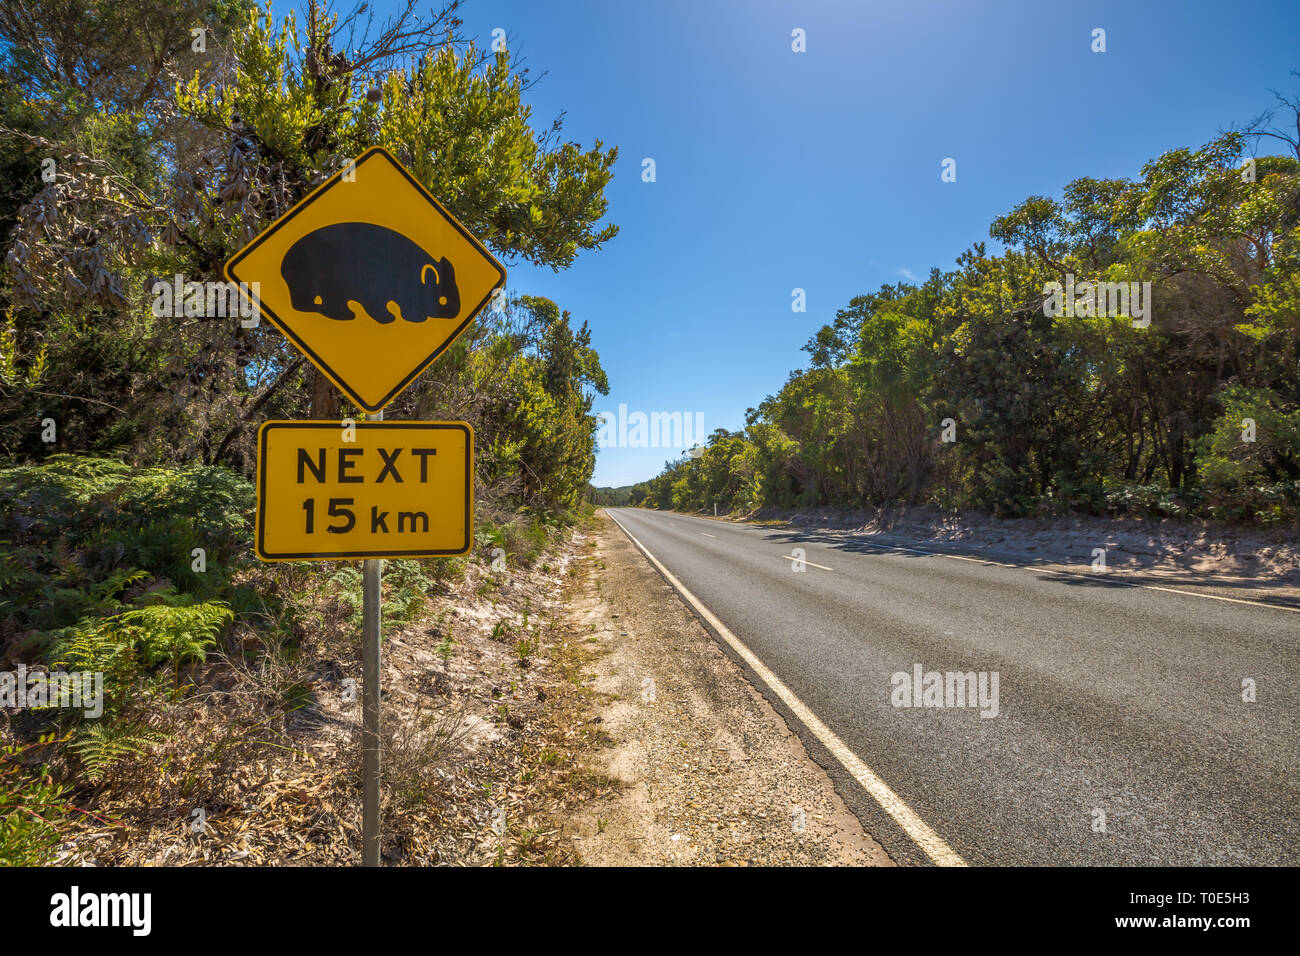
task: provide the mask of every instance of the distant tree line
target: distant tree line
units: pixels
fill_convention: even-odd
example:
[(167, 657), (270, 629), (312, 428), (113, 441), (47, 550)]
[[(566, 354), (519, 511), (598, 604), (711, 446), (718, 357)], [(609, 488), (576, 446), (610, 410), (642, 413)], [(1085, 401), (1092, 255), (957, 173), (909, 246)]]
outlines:
[[(900, 283), (854, 298), (807, 342), (810, 363), (749, 413), (743, 430), (714, 432), (700, 457), (669, 462), (660, 475), (631, 489), (631, 504), (692, 511), (827, 506), (859, 508), (908, 503), (983, 509), (1004, 516), (1078, 511), (1101, 514), (1198, 515), (1263, 522), (1294, 521), (1300, 510), (1300, 99), (1279, 97), (1275, 109), (1197, 149), (1173, 149), (1145, 165), (1136, 179), (1077, 179), (1059, 199), (1032, 196), (992, 223), (989, 234), (1004, 247), (996, 254), (977, 242), (947, 272), (936, 269), (920, 284)], [(1285, 155), (1251, 155), (1282, 143)], [(1146, 281), (1151, 299), (1138, 303)]]
[(633, 485), (614, 487), (595, 487), (589, 485), (586, 492), (586, 500), (597, 506), (605, 506), (620, 507), (629, 505)]

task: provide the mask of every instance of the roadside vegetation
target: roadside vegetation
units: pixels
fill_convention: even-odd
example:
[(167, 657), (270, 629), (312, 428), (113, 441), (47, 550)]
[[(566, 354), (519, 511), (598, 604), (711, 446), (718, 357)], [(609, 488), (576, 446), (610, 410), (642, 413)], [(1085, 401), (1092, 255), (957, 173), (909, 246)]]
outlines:
[[(747, 414), (745, 429), (714, 431), (700, 457), (668, 462), (660, 475), (631, 489), (631, 504), (691, 511), (827, 507), (857, 509), (898, 504), (980, 509), (1002, 517), (1075, 513), (1150, 517), (1193, 516), (1266, 524), (1300, 520), (1300, 140), (1296, 140), (1300, 97), (1278, 97), (1275, 109), (1201, 147), (1172, 150), (1145, 164), (1134, 179), (1077, 179), (1057, 198), (1032, 196), (992, 223), (989, 233), (1001, 252), (976, 242), (948, 271), (935, 268), (924, 282), (890, 285), (854, 298), (808, 341), (809, 364)], [(1073, 282), (1151, 283), (1150, 311), (1135, 323), (1137, 310), (1044, 315), (1049, 283), (1067, 284)]]
[[(348, 810), (315, 817), (303, 847), (270, 847), (190, 819), (243, 807), (254, 788), (270, 793), (292, 768), (298, 804), (351, 800), (357, 785), (343, 682), (359, 658), (360, 573), (353, 562), (260, 564), (252, 558), (254, 435), (262, 420), (362, 417), (272, 326), (223, 317), (155, 315), (155, 281), (219, 282), (224, 260), (365, 147), (384, 144), (500, 258), (565, 268), (616, 234), (603, 220), (616, 150), (563, 141), (560, 121), (537, 123), (522, 99), (532, 80), (504, 51), (487, 55), (462, 40), (455, 2), (425, 15), (411, 2), (382, 24), (361, 9), (340, 17), (314, 1), (281, 19), (244, 0), (127, 0), (68, 11), (65, 4), (19, 0), (0, 11), (0, 231), (5, 251), (0, 300), (0, 672), (91, 671), (103, 675), (103, 715), (41, 706), (0, 710), (0, 863), (78, 862), (97, 851), (99, 860), (141, 862), (136, 844), (155, 828), (189, 835), (185, 859), (342, 861), (356, 843)], [(446, 672), (471, 637), (449, 623), (457, 603), (497, 607), (504, 622), (558, 566), (584, 504), (595, 457), (593, 396), (609, 389), (588, 329), (550, 300), (518, 293), (497, 304), (385, 411), (390, 419), (466, 420), (476, 429), (476, 548), (466, 557), (385, 563), (385, 634), (416, 630)], [(391, 829), (403, 853), (430, 862), (453, 850), (412, 829), (422, 819), (435, 835), (453, 822), (438, 810), (455, 769), (462, 700), (472, 697), (468, 677), (393, 707), (387, 808), (421, 804)], [(536, 662), (550, 632), (536, 624), (501, 639), (501, 656)]]

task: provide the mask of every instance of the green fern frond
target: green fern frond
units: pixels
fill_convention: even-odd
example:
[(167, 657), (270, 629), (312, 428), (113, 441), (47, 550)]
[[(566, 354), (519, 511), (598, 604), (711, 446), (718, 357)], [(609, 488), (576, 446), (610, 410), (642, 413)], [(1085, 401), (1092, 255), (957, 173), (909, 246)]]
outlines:
[(95, 585), (92, 592), (98, 602), (110, 604), (114, 608), (121, 607), (121, 602), (117, 599), (121, 593), (131, 586), (151, 577), (149, 572), (141, 570), (128, 571), (122, 570), (112, 571), (107, 578)]
[(218, 631), (233, 618), (233, 611), (225, 601), (213, 601), (180, 606), (167, 604), (154, 605), (123, 613), (118, 619), (123, 627), (139, 641), (143, 661), (147, 666), (169, 660), (175, 665), (187, 659), (205, 660), (206, 650), (215, 644)]
[(113, 764), (125, 758), (145, 756), (149, 746), (167, 739), (163, 733), (128, 722), (105, 723), (101, 722), (87, 723), (82, 726), (69, 748), (81, 762), (86, 778), (92, 782), (98, 782)]

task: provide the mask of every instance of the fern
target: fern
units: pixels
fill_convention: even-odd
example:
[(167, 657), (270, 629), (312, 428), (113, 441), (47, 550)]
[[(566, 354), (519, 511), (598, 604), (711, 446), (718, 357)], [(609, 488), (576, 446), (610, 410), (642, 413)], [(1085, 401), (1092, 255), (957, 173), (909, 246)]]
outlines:
[(163, 741), (166, 735), (134, 722), (125, 721), (84, 723), (69, 747), (81, 762), (86, 778), (92, 782), (99, 782), (111, 765), (124, 758), (145, 756), (149, 745)]
[(347, 606), (349, 613), (349, 624), (353, 627), (358, 628), (362, 627), (363, 607), (363, 575), (358, 569), (348, 567), (340, 569), (329, 580), (329, 584), (337, 589), (339, 602)]
[[(419, 560), (399, 560), (386, 561), (383, 578), (384, 600), (384, 620), (387, 626), (401, 627), (416, 619), (426, 606), (428, 593), (436, 582), (428, 573), (429, 565)], [(363, 575), (358, 569), (348, 567), (340, 569), (331, 576), (328, 583), (335, 589), (338, 602), (347, 608), (350, 627), (361, 628), (363, 619)]]
[(150, 577), (149, 572), (141, 570), (128, 571), (124, 570), (117, 570), (110, 573), (108, 577), (94, 586), (92, 592), (97, 601), (102, 605), (108, 605), (113, 609), (120, 609), (122, 605), (118, 598), (125, 589)]
[(106, 681), (115, 686), (127, 683), (138, 669), (133, 642), (126, 633), (113, 626), (114, 618), (98, 619), (85, 619), (62, 632), (67, 636), (54, 653), (56, 667), (63, 669), (102, 672)]
[(186, 660), (205, 661), (207, 650), (215, 644), (218, 631), (233, 618), (233, 611), (223, 600), (186, 605), (160, 604), (123, 613), (117, 617), (124, 629), (138, 641), (142, 661), (147, 667), (165, 661), (171, 663), (174, 673), (174, 685), (179, 679), (179, 665)]

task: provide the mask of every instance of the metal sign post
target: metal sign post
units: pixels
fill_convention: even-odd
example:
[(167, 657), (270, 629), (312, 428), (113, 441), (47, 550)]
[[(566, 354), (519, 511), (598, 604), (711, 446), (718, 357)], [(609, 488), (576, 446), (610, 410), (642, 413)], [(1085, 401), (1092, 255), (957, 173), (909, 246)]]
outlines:
[[(381, 617), (381, 591), (382, 559), (365, 559), (363, 566), (363, 631), (362, 635), (363, 677), (362, 703), (363, 707), (362, 738), (363, 811), (362, 822), (363, 865), (369, 867), (380, 866), (380, 801), (381, 753), (380, 733)], [(384, 413), (380, 411), (366, 416), (369, 421), (382, 421)]]

